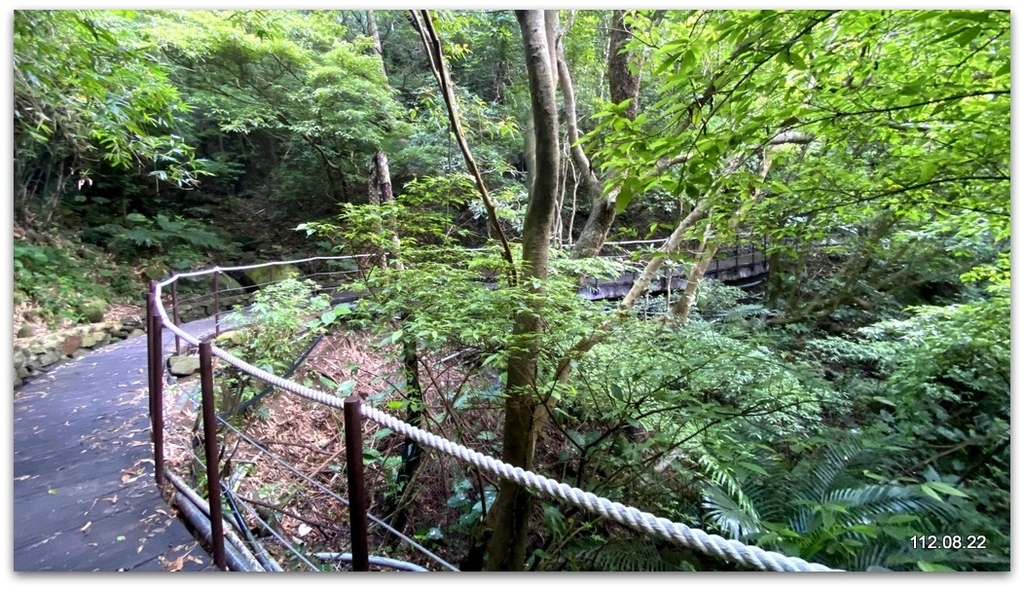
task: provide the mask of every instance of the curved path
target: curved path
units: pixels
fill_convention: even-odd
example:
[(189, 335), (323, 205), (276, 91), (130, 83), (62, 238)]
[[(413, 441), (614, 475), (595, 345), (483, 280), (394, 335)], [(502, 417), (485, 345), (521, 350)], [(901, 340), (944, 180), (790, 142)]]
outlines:
[[(155, 481), (149, 417), (146, 337), (138, 336), (101, 348), (36, 376), (14, 392), (13, 422), (14, 454), (13, 541), (14, 571), (143, 571), (216, 570), (211, 557), (164, 500)], [(744, 278), (765, 272), (764, 258), (728, 259), (708, 273), (720, 278)], [(631, 285), (636, 276), (631, 274), (611, 283), (590, 286), (589, 298), (609, 298)], [(212, 318), (183, 325), (187, 332), (198, 337), (214, 331)], [(684, 276), (664, 276), (665, 288), (678, 288), (685, 284)], [(163, 346), (167, 353), (174, 349), (174, 336), (165, 331)]]
[[(146, 336), (138, 336), (100, 348), (36, 376), (14, 392), (13, 423), (14, 452), (13, 461), (13, 571), (186, 571), (215, 570), (211, 558), (162, 497), (155, 481), (149, 418)], [(198, 334), (213, 331), (211, 319), (187, 325), (188, 332)], [(164, 349), (173, 350), (174, 337), (164, 337)]]

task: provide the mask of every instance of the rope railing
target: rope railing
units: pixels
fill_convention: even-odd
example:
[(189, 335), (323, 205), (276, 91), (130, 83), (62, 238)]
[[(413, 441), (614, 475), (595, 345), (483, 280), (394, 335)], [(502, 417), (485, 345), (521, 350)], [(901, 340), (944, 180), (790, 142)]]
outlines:
[[(402, 421), (372, 406), (360, 403), (360, 412), (364, 417), (429, 447), (471, 464), (480, 469), (534, 491), (634, 529), (717, 558), (757, 570), (785, 572), (826, 572), (838, 570), (705, 532), (599, 496), (595, 494), (503, 462)], [(212, 354), (238, 369), (273, 386), (333, 408), (344, 409), (346, 398), (305, 386), (249, 364), (217, 346), (209, 344)], [(182, 277), (193, 277), (211, 273), (282, 264), (295, 264), (316, 260), (354, 258), (354, 255), (328, 258), (311, 258), (226, 268), (218, 267), (176, 275), (153, 285), (154, 310), (161, 324), (188, 343), (198, 347), (201, 339), (187, 332), (170, 320), (162, 301), (161, 290)]]

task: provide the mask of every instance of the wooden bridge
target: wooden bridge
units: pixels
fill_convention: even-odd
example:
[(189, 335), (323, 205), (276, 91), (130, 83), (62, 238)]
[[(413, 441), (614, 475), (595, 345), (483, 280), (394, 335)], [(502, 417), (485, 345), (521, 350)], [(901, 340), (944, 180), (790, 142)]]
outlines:
[[(750, 247), (733, 249), (722, 253), (722, 257), (713, 260), (705, 273), (705, 278), (714, 279), (723, 283), (744, 288), (750, 288), (759, 284), (763, 281), (769, 271), (767, 259), (762, 252)], [(625, 272), (613, 280), (586, 279), (578, 293), (589, 300), (615, 300), (623, 298), (630, 290), (644, 269), (641, 265), (634, 270)], [(657, 296), (684, 289), (687, 284), (688, 268), (675, 267), (667, 270), (653, 280), (648, 289), (649, 294)]]

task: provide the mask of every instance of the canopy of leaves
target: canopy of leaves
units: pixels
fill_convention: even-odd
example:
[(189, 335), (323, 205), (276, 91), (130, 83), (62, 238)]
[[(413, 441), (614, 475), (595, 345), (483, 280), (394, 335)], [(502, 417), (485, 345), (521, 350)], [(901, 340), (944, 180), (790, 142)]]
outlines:
[(182, 137), (183, 120), (190, 110), (177, 87), (171, 83), (169, 69), (155, 46), (130, 25), (131, 13), (91, 11), (16, 11), (14, 22), (14, 141), (16, 157), (15, 205), (22, 223), (39, 214), (48, 222), (60, 197), (75, 183), (77, 189), (90, 182), (90, 170), (101, 163), (182, 185), (193, 185), (198, 171), (193, 149)]

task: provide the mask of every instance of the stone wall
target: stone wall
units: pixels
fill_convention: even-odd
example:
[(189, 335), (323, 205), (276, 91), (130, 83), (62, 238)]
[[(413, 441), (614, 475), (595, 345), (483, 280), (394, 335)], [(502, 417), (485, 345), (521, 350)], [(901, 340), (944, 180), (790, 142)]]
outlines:
[(111, 321), (79, 326), (72, 328), (35, 337), (15, 338), (13, 348), (14, 388), (21, 386), (26, 378), (30, 378), (63, 361), (80, 356), (93, 349), (137, 335), (144, 334), (144, 319), (139, 317), (127, 317), (119, 321)]

